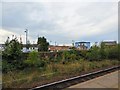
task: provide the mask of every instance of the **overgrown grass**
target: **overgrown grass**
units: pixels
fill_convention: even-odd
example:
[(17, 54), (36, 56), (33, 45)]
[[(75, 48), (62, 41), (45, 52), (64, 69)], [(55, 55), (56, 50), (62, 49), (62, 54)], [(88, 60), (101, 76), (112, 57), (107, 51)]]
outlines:
[(3, 87), (7, 88), (9, 87), (13, 87), (11, 88), (16, 87), (18, 88), (22, 87), (26, 87), (35, 86), (34, 83), (36, 83), (40, 82), (40, 84), (42, 83), (46, 83), (43, 81), (48, 81), (54, 78), (59, 76), (68, 77), (70, 75), (76, 75), (81, 73), (82, 72), (87, 72), (94, 69), (101, 68), (109, 66), (116, 65), (118, 64), (118, 61), (116, 60), (110, 60), (94, 61), (81, 60), (83, 59), (76, 61), (72, 62), (64, 63), (66, 64), (60, 63), (52, 63), (52, 62), (46, 66), (44, 70), (36, 68), (26, 69), (22, 71), (13, 71), (6, 74), (3, 74)]

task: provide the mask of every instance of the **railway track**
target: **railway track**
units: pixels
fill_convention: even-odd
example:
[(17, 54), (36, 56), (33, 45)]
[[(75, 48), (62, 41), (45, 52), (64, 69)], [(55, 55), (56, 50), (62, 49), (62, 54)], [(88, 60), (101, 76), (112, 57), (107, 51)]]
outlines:
[(40, 89), (45, 90), (50, 90), (63, 89), (69, 87), (69, 86), (77, 84), (91, 79), (101, 76), (106, 74), (120, 69), (120, 66), (113, 66), (115, 67), (111, 67), (106, 69), (93, 72), (82, 75), (67, 79), (55, 82), (47, 84), (40, 86), (30, 89), (28, 90), (42, 90)]

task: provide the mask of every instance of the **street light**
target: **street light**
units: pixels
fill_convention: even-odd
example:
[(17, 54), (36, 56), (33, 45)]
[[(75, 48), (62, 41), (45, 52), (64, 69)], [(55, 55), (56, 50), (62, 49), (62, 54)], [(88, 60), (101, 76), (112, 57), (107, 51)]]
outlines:
[(56, 43), (57, 43), (55, 40), (55, 45), (56, 47)]
[(72, 40), (72, 45), (74, 48), (74, 40)]
[(27, 50), (27, 40), (28, 42), (27, 38), (28, 34), (28, 29), (25, 29), (26, 37), (26, 52)]
[(50, 41), (50, 45), (52, 45), (51, 42), (53, 41)]

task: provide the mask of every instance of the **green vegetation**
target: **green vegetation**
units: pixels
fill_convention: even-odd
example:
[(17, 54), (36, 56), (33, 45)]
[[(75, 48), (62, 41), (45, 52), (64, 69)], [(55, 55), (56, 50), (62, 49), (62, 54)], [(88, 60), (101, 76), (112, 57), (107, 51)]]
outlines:
[[(2, 61), (3, 69), (2, 67), (3, 73), (3, 87), (6, 88), (10, 87), (10, 88), (14, 87), (18, 88), (22, 87), (26, 88), (33, 87), (39, 84), (47, 83), (56, 80), (64, 79), (73, 75), (78, 75), (81, 73), (85, 73), (93, 70), (111, 66), (116, 65), (118, 64), (118, 60), (119, 56), (118, 53), (118, 49), (119, 45), (118, 45), (111, 47), (106, 47), (105, 45), (101, 45), (101, 47), (93, 46), (90, 50), (86, 51), (77, 51), (74, 49), (70, 51), (54, 52), (48, 52), (50, 53), (42, 52), (36, 52), (34, 51), (27, 54), (29, 55), (23, 54), (22, 55), (21, 48), (21, 44), (16, 40), (18, 39), (14, 39), (10, 41), (8, 39), (6, 42), (5, 51), (2, 53), (3, 57), (3, 63)], [(39, 38), (38, 41), (39, 46), (40, 44), (39, 51), (47, 51), (48, 47), (49, 44), (47, 42), (45, 38)], [(22, 59), (22, 57), (26, 57), (26, 60)], [(47, 48), (44, 47), (45, 44)]]
[(87, 52), (85, 57), (89, 60), (98, 60), (111, 59), (109, 60), (114, 59), (118, 59), (119, 57), (119, 50), (118, 52), (119, 45), (117, 45), (112, 47), (108, 47), (104, 45), (101, 45), (101, 47), (94, 46)]
[(38, 40), (37, 45), (38, 43), (38, 51), (48, 51), (48, 49), (49, 43), (47, 42), (45, 37), (39, 37)]
[[(3, 74), (3, 87), (15, 87), (13, 88), (21, 87), (25, 88), (35, 86), (38, 82), (42, 84), (43, 83), (47, 83), (51, 81), (56, 79), (57, 80), (56, 78), (61, 79), (63, 79), (70, 76), (74, 75), (78, 75), (82, 72), (87, 72), (97, 68), (105, 67), (115, 65), (119, 62), (117, 60), (113, 60), (109, 61), (111, 60), (97, 61), (91, 61), (93, 62), (84, 60), (80, 59), (82, 60), (76, 61), (73, 63), (70, 62), (65, 64), (59, 63), (54, 63), (46, 64), (48, 65), (43, 68), (44, 69), (34, 68), (28, 69), (21, 71), (16, 71), (10, 72), (6, 74)], [(46, 81), (48, 82), (45, 82)]]
[(5, 43), (5, 49), (2, 54), (2, 60), (3, 58), (2, 63), (3, 63), (2, 67), (3, 65), (2, 69), (3, 73), (6, 72), (8, 72), (16, 69), (20, 69), (22, 65), (21, 65), (23, 62), (23, 60), (21, 60), (22, 55), (21, 46), (21, 45), (16, 38), (11, 40), (12, 41), (9, 41), (9, 37)]
[(14, 39), (13, 39), (10, 41), (7, 40), (5, 44), (5, 49), (3, 53), (5, 60), (10, 61), (8, 62), (13, 62), (15, 60), (20, 60), (22, 52), (21, 49), (21, 45), (16, 38)]
[(29, 68), (34, 68), (32, 67), (36, 68), (40, 68), (45, 67), (46, 63), (46, 61), (39, 58), (38, 57), (38, 52), (32, 51), (34, 52), (30, 52), (28, 57), (27, 60), (24, 61), (25, 66)]

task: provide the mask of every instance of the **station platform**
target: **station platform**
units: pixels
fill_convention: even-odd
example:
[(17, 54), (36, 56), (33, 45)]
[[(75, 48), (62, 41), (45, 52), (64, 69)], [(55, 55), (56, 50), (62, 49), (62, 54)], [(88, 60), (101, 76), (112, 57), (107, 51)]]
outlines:
[(120, 70), (118, 71), (117, 71), (107, 74), (103, 76), (98, 77), (84, 82), (82, 83), (81, 83), (68, 87), (69, 89), (72, 88), (115, 88), (119, 90), (120, 90)]

